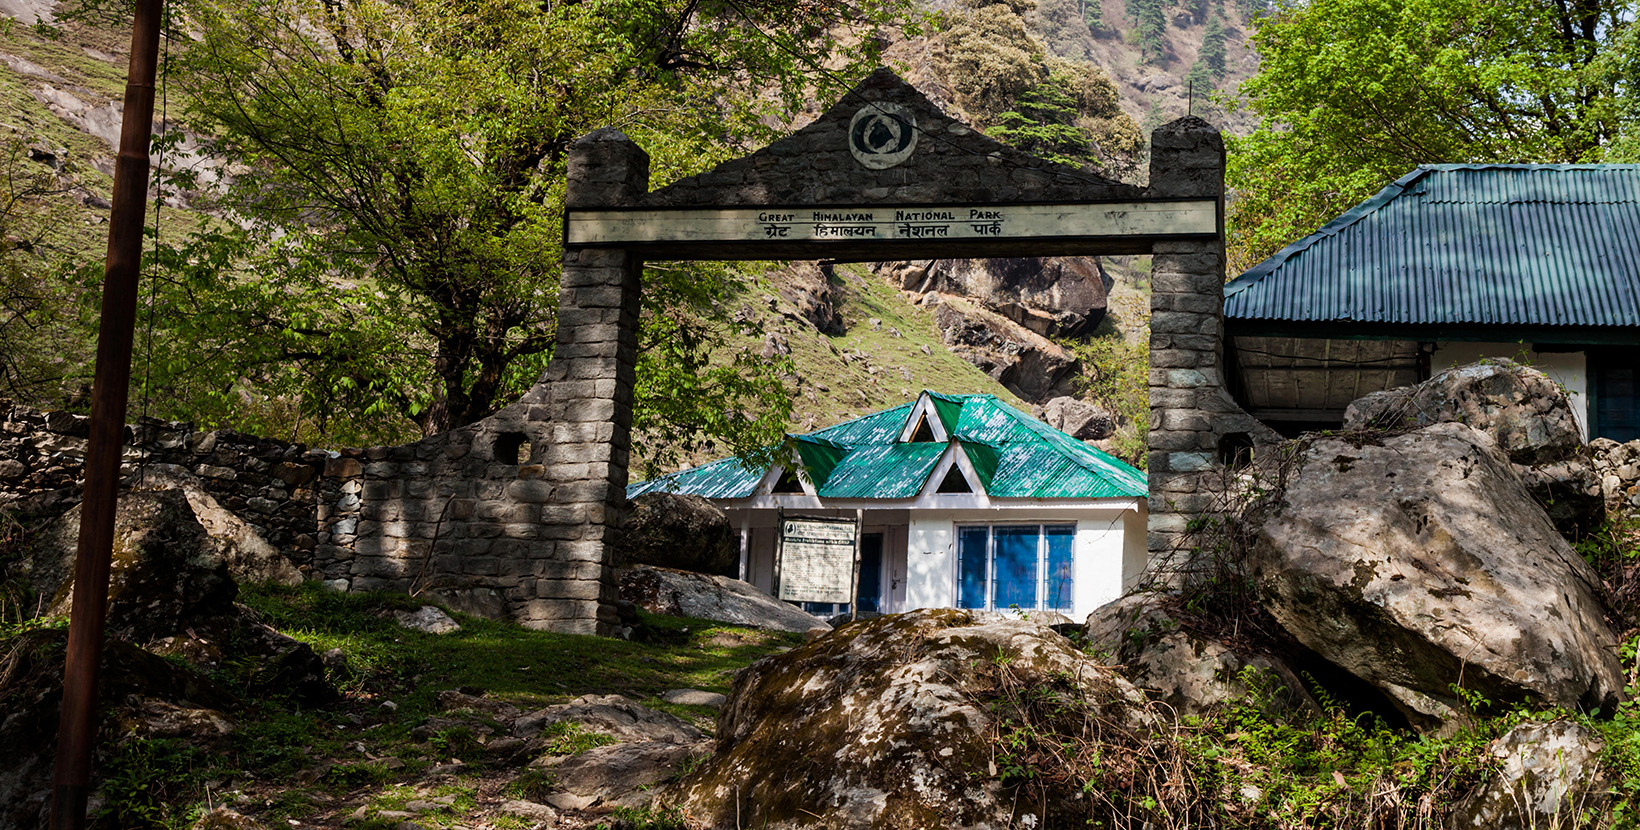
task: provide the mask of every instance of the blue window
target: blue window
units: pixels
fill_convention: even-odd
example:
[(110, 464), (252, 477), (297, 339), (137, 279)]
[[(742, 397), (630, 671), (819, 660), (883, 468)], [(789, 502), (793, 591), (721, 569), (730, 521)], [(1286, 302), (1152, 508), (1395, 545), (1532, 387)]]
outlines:
[(958, 608), (980, 610), (1054, 610), (1069, 613), (1074, 609), (1074, 525), (995, 525), (958, 527)]

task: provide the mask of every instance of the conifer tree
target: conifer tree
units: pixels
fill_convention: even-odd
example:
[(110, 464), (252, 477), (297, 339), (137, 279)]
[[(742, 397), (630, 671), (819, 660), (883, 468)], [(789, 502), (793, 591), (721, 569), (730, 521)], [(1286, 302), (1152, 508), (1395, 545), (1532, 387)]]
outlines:
[(1103, 13), (1102, 0), (1083, 0), (1082, 16), (1090, 31), (1097, 31), (1103, 28)]
[(1225, 45), (1226, 35), (1222, 16), (1215, 15), (1207, 23), (1199, 56), (1200, 61), (1205, 64), (1214, 81), (1222, 80), (1226, 73), (1226, 52)]
[(1161, 58), (1164, 46), (1163, 39), (1166, 23), (1163, 5), (1164, 0), (1126, 0), (1126, 8), (1128, 16), (1133, 23), (1137, 43), (1141, 50), (1143, 60), (1148, 63), (1153, 63)]

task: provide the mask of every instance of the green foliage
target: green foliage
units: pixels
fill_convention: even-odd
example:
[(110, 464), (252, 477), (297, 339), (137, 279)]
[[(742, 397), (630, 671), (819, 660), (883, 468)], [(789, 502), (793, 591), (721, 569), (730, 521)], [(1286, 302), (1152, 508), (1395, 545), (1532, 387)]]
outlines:
[(1081, 166), (1094, 158), (1091, 134), (1075, 124), (1078, 114), (1075, 101), (1065, 88), (1066, 79), (1062, 76), (1050, 75), (1048, 79), (1024, 92), (1014, 101), (1014, 109), (998, 114), (988, 132), (992, 137), (1038, 156), (1072, 166)]
[(1126, 13), (1133, 27), (1132, 35), (1141, 52), (1141, 58), (1144, 63), (1159, 63), (1165, 56), (1166, 45), (1164, 39), (1166, 28), (1165, 0), (1126, 0)]
[(1202, 44), (1199, 54), (1199, 61), (1205, 64), (1211, 78), (1215, 81), (1221, 81), (1226, 75), (1226, 31), (1223, 16), (1217, 14), (1209, 19), (1204, 30)]
[(557, 721), (547, 726), (540, 735), (546, 740), (543, 749), (545, 755), (577, 755), (597, 747), (614, 744), (618, 741), (609, 735), (587, 729), (578, 723), (571, 721)]
[(686, 817), (681, 809), (670, 807), (654, 807), (636, 808), (617, 807), (610, 813), (613, 823), (599, 823), (593, 830), (687, 830)]
[(48, 239), (68, 218), (66, 187), (56, 181), (49, 167), (32, 161), (24, 139), (15, 133), (0, 139), (0, 394), (26, 401), (47, 400), (64, 388), (90, 379), (80, 364), (86, 344), (75, 329), (80, 320), (72, 311), (85, 291), (85, 284), (64, 277), (55, 262), (60, 253)]
[(1104, 14), (1101, 0), (1083, 0), (1082, 7), (1082, 18), (1091, 31), (1097, 32), (1104, 27)]
[(1142, 469), (1146, 467), (1146, 446), (1149, 421), (1148, 384), (1148, 343), (1129, 344), (1119, 335), (1108, 335), (1063, 344), (1074, 353), (1082, 368), (1078, 393), (1117, 416), (1119, 427), (1113, 448), (1114, 455)]
[(1012, 102), (1032, 87), (1046, 79), (1048, 73), (1043, 63), (1043, 46), (1027, 31), (1024, 21), (1006, 5), (998, 4), (955, 15), (949, 21), (942, 35), (946, 51), (949, 78), (962, 104), (983, 120), (1006, 110)]
[[(562, 4), (478, 0), (459, 3), (279, 0), (232, 3), (196, 0), (181, 6), (192, 36), (177, 43), (170, 75), (191, 128), (218, 138), (214, 151), (236, 165), (236, 175), (216, 204), (225, 219), (180, 242), (166, 241), (157, 255), (150, 393), (167, 415), (314, 440), (391, 441), (471, 423), (514, 398), (540, 375), (553, 350), (567, 146), (575, 137), (615, 124), (651, 152), (651, 182), (658, 185), (707, 167), (772, 134), (768, 124), (790, 116), (809, 94), (837, 94), (829, 78), (853, 78), (877, 63), (870, 36), (841, 54), (831, 34), (846, 25), (868, 32), (897, 14), (898, 3), (820, 4), (775, 0), (723, 4), (664, 0), (615, 0)], [(668, 346), (645, 355), (646, 384), (638, 415), (692, 441), (715, 437), (738, 449), (767, 443), (785, 414), (778, 368), (743, 357), (713, 367), (707, 358), (725, 324), (718, 311), (741, 277), (719, 266), (677, 266), (645, 274), (647, 341)], [(817, 86), (811, 67), (834, 55), (843, 60)], [(166, 186), (189, 189), (197, 184), (180, 174)], [(748, 75), (761, 79), (755, 91), (740, 82)]]
[(103, 766), (100, 792), (104, 805), (91, 817), (96, 826), (136, 830), (151, 828), (174, 830), (187, 827), (197, 816), (198, 809), (181, 796), (198, 789), (209, 760), (206, 754), (196, 747), (177, 739), (128, 736), (120, 740), (113, 755)]
[(544, 802), (546, 796), (550, 794), (555, 784), (555, 777), (551, 771), (538, 768), (528, 768), (503, 788), (504, 794), (514, 798), (539, 802)]
[(1204, 60), (1198, 59), (1192, 66), (1187, 75), (1188, 92), (1193, 102), (1203, 102), (1208, 100), (1213, 90), (1213, 80), (1211, 71), (1207, 64)]
[(1260, 57), (1260, 71), (1241, 86), (1242, 103), (1263, 121), (1251, 136), (1233, 140), (1227, 184), (1239, 194), (1228, 216), (1231, 275), (1258, 262), (1287, 243), (1311, 231), (1419, 164), (1470, 162), (1584, 162), (1625, 159), (1637, 121), (1633, 89), (1637, 66), (1633, 51), (1635, 3), (1618, 0), (1595, 0), (1570, 6), (1547, 3), (1497, 3), (1486, 0), (1317, 0), (1284, 8), (1262, 22), (1252, 38)]

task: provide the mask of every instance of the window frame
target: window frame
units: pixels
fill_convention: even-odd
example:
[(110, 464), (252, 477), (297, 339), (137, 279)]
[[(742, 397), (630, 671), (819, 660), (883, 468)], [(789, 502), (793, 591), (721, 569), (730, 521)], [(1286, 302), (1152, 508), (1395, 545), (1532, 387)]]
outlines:
[[(995, 607), (997, 579), (996, 548), (997, 528), (1035, 527), (1037, 540), (1035, 588), (1036, 604), (1030, 608), (1020, 606), (1018, 610), (1026, 613), (1051, 611), (1069, 615), (1074, 613), (1076, 606), (1077, 543), (1080, 523), (1077, 519), (1061, 520), (1027, 520), (1003, 522), (956, 522), (953, 526), (953, 607), (963, 610), (1009, 612), (1014, 606), (999, 609)], [(1048, 585), (1050, 563), (1049, 528), (1068, 528), (1071, 548), (1069, 557), (1072, 569), (1072, 585), (1067, 609), (1046, 606), (1051, 592)], [(984, 600), (981, 607), (973, 608), (964, 604), (964, 577), (962, 542), (962, 530), (981, 528), (986, 531), (985, 551)]]

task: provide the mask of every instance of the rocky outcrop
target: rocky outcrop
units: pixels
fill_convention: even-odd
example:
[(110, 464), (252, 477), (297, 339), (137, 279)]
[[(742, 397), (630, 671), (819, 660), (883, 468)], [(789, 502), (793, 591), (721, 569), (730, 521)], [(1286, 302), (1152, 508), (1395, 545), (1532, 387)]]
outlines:
[(845, 322), (835, 307), (830, 281), (831, 269), (828, 265), (805, 261), (792, 263), (769, 277), (776, 284), (779, 297), (790, 307), (782, 312), (785, 316), (808, 325), (825, 335), (840, 336), (846, 332)]
[(1114, 415), (1088, 402), (1070, 396), (1063, 396), (1050, 399), (1043, 408), (1042, 419), (1051, 426), (1080, 440), (1091, 441), (1108, 438), (1116, 432), (1117, 423)]
[(1612, 775), (1599, 759), (1605, 743), (1588, 727), (1569, 721), (1521, 724), (1491, 743), (1486, 752), (1501, 763), (1490, 778), (1458, 804), (1448, 825), (1452, 830), (1562, 830), (1590, 826), (1589, 817), (1606, 814)]
[(1070, 377), (1078, 365), (1075, 355), (1049, 339), (971, 301), (956, 296), (929, 294), (924, 299), (924, 305), (933, 307), (936, 325), (947, 347), (955, 354), (984, 371), (995, 380), (1025, 400), (1035, 402), (1069, 394)]
[(1102, 607), (1087, 617), (1086, 640), (1095, 653), (1123, 667), (1123, 675), (1179, 715), (1203, 713), (1247, 696), (1251, 679), (1266, 703), (1277, 709), (1318, 708), (1299, 675), (1284, 661), (1274, 656), (1244, 652), (1186, 628), (1166, 610), (1161, 595), (1134, 594)]
[(625, 521), (624, 532), (616, 548), (617, 562), (655, 566), (732, 577), (738, 572), (738, 548), (735, 534), (724, 511), (701, 496), (658, 492), (644, 494), (635, 499)]
[[(173, 635), (210, 618), (231, 614), (238, 587), (232, 578), (224, 546), (207, 533), (182, 490), (128, 492), (119, 501), (116, 513), (108, 604), (107, 630), (111, 636), (142, 643)], [(71, 609), (74, 564), (80, 527), (81, 506), (77, 506), (45, 528), (37, 538), (36, 553), (22, 568), (35, 592), (44, 599), (48, 616), (68, 615)]]
[(1113, 281), (1104, 273), (1097, 257), (1027, 257), (1017, 258), (929, 260), (878, 263), (875, 268), (886, 280), (904, 290), (924, 294), (933, 292), (963, 296), (1037, 334), (1048, 337), (1076, 337), (1091, 334), (1105, 316), (1108, 292)]
[(1597, 438), (1590, 442), (1595, 471), (1600, 483), (1601, 493), (1609, 510), (1614, 511), (1622, 510), (1640, 512), (1640, 440), (1621, 443), (1605, 438)]
[(1388, 695), (1415, 727), (1444, 730), (1461, 721), (1464, 708), (1450, 689), (1456, 683), (1494, 702), (1530, 701), (1574, 709), (1612, 711), (1622, 686), (1614, 636), (1604, 622), (1598, 577), (1561, 536), (1528, 493), (1514, 465), (1487, 434), (1458, 423), (1443, 423), (1360, 445), (1336, 438), (1315, 439), (1302, 453), (1248, 553), (1248, 566), (1269, 611), (1304, 646)]
[(618, 575), (621, 599), (635, 604), (654, 614), (692, 617), (739, 625), (796, 632), (829, 627), (826, 622), (777, 599), (747, 583), (726, 577), (645, 566), (623, 568)]
[(1577, 533), (1597, 525), (1605, 513), (1600, 480), (1583, 445), (1580, 430), (1567, 393), (1544, 373), (1506, 359), (1490, 359), (1441, 372), (1417, 385), (1378, 392), (1353, 402), (1346, 411), (1345, 428), (1399, 429), (1446, 422), (1463, 423), (1487, 433), (1515, 464), (1519, 465), (1530, 489), (1564, 533)]
[(230, 574), (238, 583), (296, 585), (304, 578), (294, 564), (235, 513), (225, 508), (205, 490), (200, 478), (177, 465), (153, 464), (143, 468), (137, 489), (146, 490), (178, 489), (184, 494), (196, 518), (209, 536), (219, 544)]
[(977, 830), (1056, 825), (1056, 806), (1016, 800), (995, 774), (991, 730), (998, 716), (986, 701), (996, 693), (986, 687), (975, 664), (1006, 665), (1026, 688), (1054, 689), (1116, 723), (1139, 724), (1146, 718), (1142, 693), (1038, 622), (946, 609), (887, 616), (846, 626), (791, 651), (757, 662), (737, 675), (728, 706), (719, 718), (716, 752), (700, 769), (680, 781), (672, 799), (702, 827), (766, 827), (772, 829), (820, 826), (859, 828), (965, 827)]

